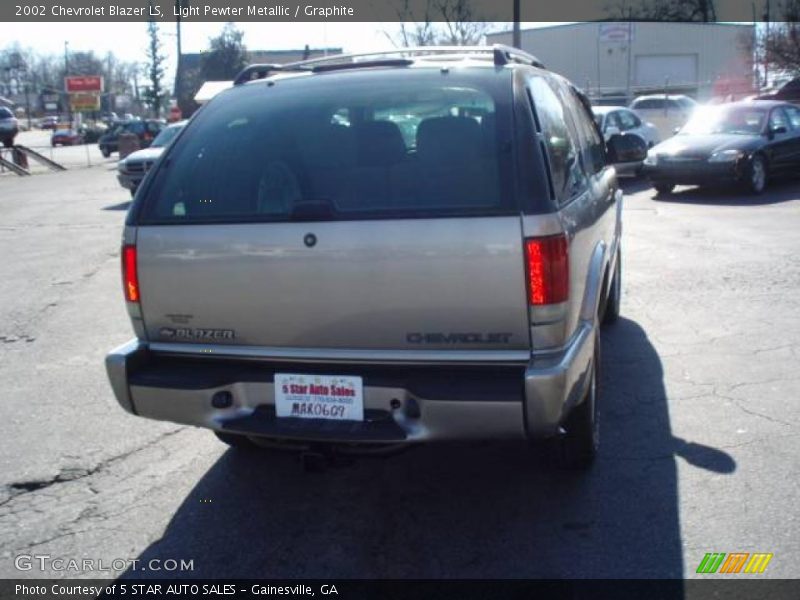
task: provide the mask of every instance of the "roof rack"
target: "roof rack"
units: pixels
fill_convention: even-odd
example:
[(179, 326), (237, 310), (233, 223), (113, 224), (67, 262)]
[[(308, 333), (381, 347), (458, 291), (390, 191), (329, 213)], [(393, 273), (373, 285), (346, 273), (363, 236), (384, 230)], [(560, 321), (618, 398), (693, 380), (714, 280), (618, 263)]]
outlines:
[(283, 65), (279, 64), (253, 64), (244, 68), (235, 78), (233, 84), (235, 86), (241, 85), (252, 80), (265, 78), (276, 72), (295, 71), (302, 70), (298, 68), (294, 68), (287, 64)]
[(486, 60), (491, 59), (497, 67), (513, 63), (529, 65), (544, 69), (544, 64), (534, 56), (519, 49), (504, 45), (496, 44), (491, 46), (431, 46), (413, 47), (364, 53), (338, 54), (310, 59), (284, 64), (255, 64), (247, 67), (237, 75), (233, 85), (240, 85), (254, 79), (262, 79), (274, 73), (292, 71), (308, 71), (317, 72), (380, 66), (406, 66), (412, 64), (414, 58), (425, 60), (443, 59), (448, 60), (462, 60), (468, 58), (473, 58)]

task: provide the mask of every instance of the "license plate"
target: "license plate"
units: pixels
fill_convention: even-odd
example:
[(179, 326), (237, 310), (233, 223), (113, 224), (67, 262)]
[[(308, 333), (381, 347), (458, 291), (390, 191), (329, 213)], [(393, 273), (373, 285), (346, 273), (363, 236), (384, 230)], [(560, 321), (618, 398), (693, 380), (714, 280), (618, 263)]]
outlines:
[(291, 374), (276, 374), (274, 378), (276, 416), (283, 417), (355, 421), (363, 421), (363, 385), (361, 376), (338, 376)]

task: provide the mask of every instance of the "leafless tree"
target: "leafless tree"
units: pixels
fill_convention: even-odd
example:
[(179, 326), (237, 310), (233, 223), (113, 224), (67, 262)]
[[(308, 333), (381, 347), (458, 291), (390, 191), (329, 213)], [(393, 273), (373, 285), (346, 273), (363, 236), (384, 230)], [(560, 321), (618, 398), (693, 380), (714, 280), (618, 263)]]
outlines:
[(482, 15), (476, 14), (471, 0), (396, 0), (395, 4), (400, 30), (396, 33), (383, 32), (393, 45), (403, 47), (435, 45), (474, 45), (479, 43), (491, 24), (481, 19)]
[(716, 21), (716, 13), (713, 0), (619, 0), (606, 8), (610, 19), (629, 20), (710, 22)]

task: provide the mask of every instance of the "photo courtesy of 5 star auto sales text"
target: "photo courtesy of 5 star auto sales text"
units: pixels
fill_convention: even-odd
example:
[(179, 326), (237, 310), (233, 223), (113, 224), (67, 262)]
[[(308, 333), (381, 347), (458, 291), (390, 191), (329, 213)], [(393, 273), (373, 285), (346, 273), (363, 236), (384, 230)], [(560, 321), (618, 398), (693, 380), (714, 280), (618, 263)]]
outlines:
[(800, 0), (139, 0), (15, 0), (0, 3), (0, 334), (0, 597), (41, 600), (196, 597), (457, 600), (521, 598), (647, 600), (800, 599), (800, 435)]

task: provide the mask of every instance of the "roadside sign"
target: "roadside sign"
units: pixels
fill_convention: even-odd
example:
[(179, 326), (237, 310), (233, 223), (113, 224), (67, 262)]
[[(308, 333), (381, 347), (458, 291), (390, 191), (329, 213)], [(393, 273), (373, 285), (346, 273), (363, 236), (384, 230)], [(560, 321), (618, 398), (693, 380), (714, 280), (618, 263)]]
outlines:
[(621, 42), (625, 43), (631, 41), (633, 37), (633, 23), (600, 23), (598, 33), (600, 43), (613, 42)]
[(72, 93), (70, 96), (70, 104), (72, 111), (76, 112), (87, 111), (96, 111), (100, 109), (100, 98), (99, 94), (84, 93), (80, 94)]
[(103, 76), (69, 76), (65, 78), (65, 90), (70, 94), (74, 93), (91, 92), (99, 93), (103, 92), (104, 86)]

